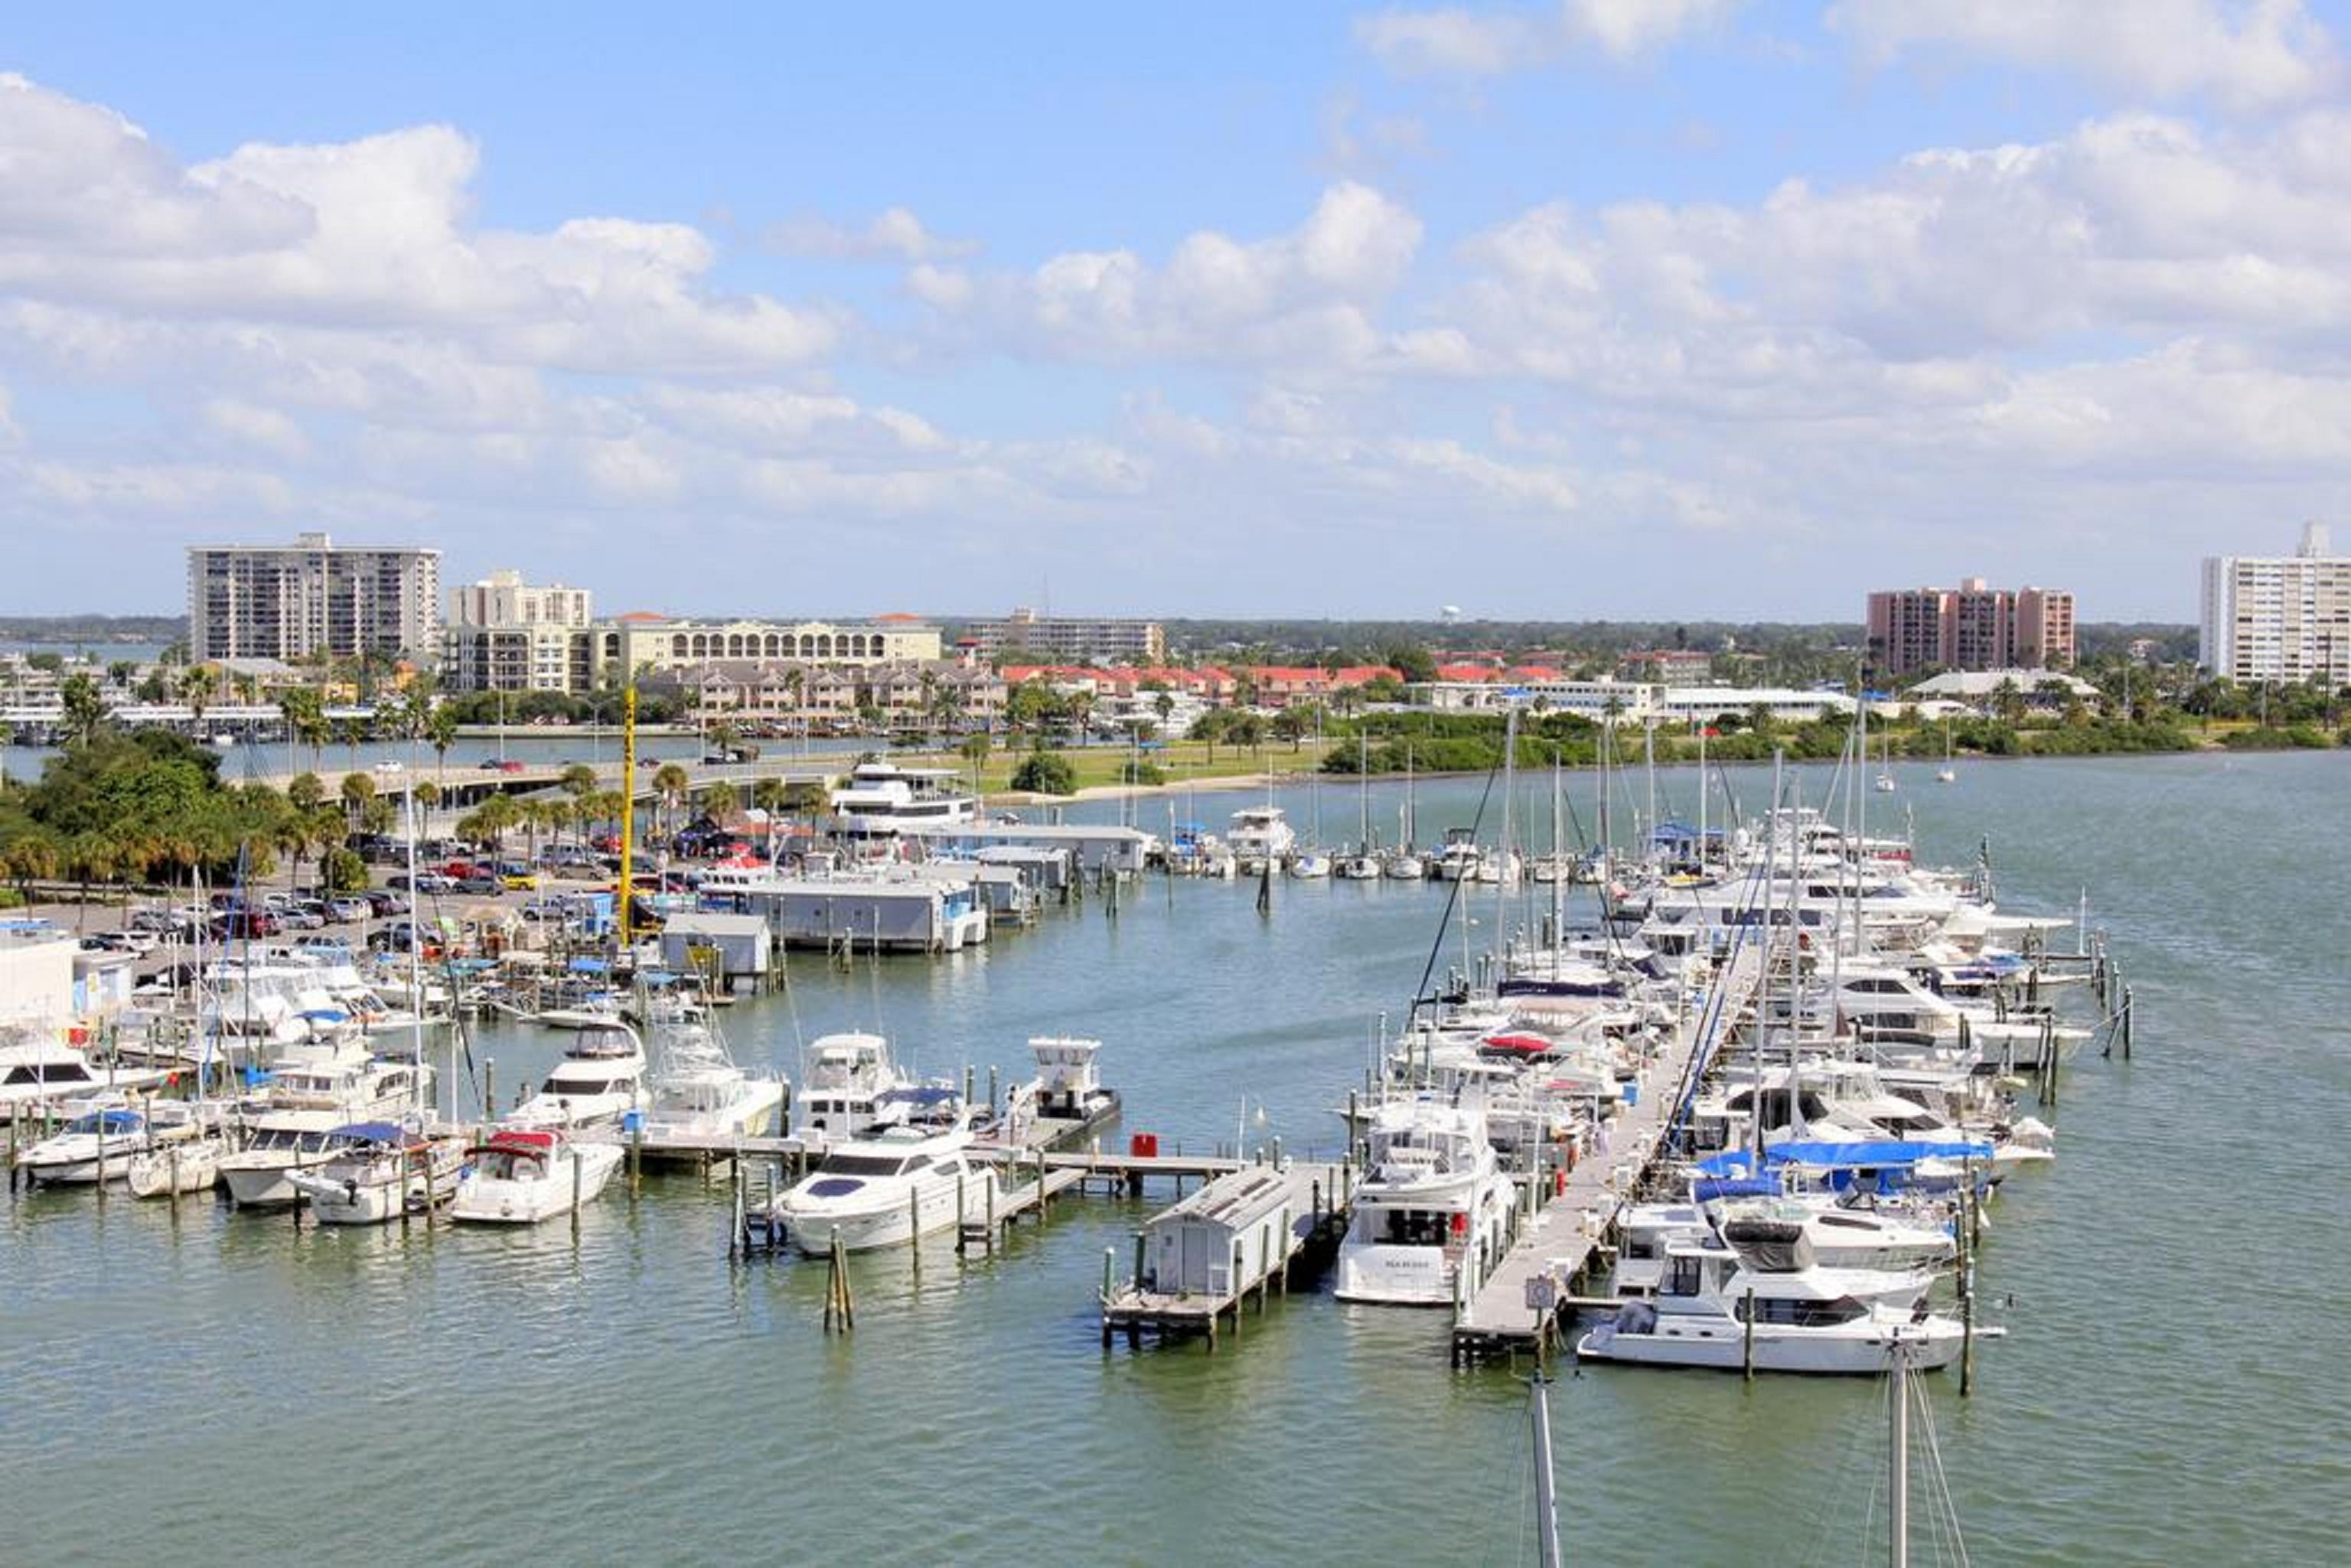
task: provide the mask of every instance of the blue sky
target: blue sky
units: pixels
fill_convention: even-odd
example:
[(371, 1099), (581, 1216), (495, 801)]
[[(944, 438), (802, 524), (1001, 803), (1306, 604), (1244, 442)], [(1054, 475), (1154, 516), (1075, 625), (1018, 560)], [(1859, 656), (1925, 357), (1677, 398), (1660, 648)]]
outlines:
[(1057, 609), (1176, 614), (1427, 615), (1440, 601), (1507, 616), (1856, 617), (1867, 586), (1981, 575), (2075, 588), (2086, 619), (2190, 618), (2197, 556), (2286, 548), (2301, 517), (2340, 514), (2351, 447), (2351, 135), (2337, 7), (2275, 0), (1566, 0), (1497, 9), (1286, 5), (778, 8), (463, 7), (83, 7), (13, 18), (0, 61), (0, 510), (13, 547), (0, 612), (176, 607), (186, 542), (299, 530), (440, 544), (452, 580), (503, 565), (591, 586), (607, 610), (992, 612), (1050, 591)]

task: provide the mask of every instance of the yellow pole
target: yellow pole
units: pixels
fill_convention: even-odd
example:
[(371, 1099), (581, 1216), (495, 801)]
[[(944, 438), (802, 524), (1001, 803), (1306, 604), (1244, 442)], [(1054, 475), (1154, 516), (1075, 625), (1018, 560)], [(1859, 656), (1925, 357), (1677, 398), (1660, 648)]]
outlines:
[(631, 942), (631, 906), (633, 875), (633, 784), (636, 769), (635, 743), (636, 690), (632, 683), (624, 691), (624, 729), (622, 751), (623, 775), (620, 788), (623, 801), (621, 829), (621, 873), (617, 894), (616, 921), (620, 951), (625, 955)]

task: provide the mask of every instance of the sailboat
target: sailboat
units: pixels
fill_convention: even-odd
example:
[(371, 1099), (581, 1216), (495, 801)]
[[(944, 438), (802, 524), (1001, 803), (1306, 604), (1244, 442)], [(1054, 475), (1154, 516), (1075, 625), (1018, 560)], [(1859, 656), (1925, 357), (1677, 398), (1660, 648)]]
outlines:
[(1422, 881), (1426, 879), (1427, 869), (1423, 859), (1415, 849), (1414, 800), (1411, 748), (1408, 744), (1405, 748), (1405, 797), (1400, 808), (1399, 847), (1386, 857), (1383, 867), (1385, 876), (1395, 880)]
[(1882, 738), (1882, 758), (1881, 769), (1875, 780), (1874, 788), (1879, 792), (1894, 792), (1897, 786), (1891, 772), (1890, 747), (1890, 733)]
[(1355, 852), (1341, 857), (1335, 865), (1335, 875), (1345, 880), (1377, 880), (1383, 873), (1382, 862), (1374, 851), (1369, 819), (1368, 733), (1359, 732), (1359, 840)]
[(1936, 777), (1937, 782), (1948, 784), (1955, 782), (1957, 777), (1953, 761), (1953, 741), (1951, 721), (1947, 715), (1946, 723), (1946, 758), (1943, 767), (1938, 770)]

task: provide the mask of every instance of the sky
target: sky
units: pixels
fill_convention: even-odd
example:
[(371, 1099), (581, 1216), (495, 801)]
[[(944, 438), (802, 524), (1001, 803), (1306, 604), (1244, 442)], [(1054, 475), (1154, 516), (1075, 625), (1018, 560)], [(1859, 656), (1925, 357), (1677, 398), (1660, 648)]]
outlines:
[(2074, 589), (2083, 619), (2191, 621), (2203, 554), (2286, 552), (2305, 518), (2351, 523), (2351, 0), (1563, 0), (1499, 7), (1241, 4), (807, 6), (122, 5), (23, 7), (0, 35), (0, 613), (179, 611), (188, 543), (291, 538), (436, 545), (451, 583), (502, 567), (593, 589), (601, 612), (1256, 616), (1859, 620), (1867, 589), (1988, 579)]

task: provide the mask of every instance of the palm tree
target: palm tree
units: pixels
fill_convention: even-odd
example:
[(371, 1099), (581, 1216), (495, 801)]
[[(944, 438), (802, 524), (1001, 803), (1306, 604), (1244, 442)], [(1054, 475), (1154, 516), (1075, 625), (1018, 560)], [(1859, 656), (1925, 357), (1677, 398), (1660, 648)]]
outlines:
[(179, 684), (177, 695), (192, 711), (194, 727), (201, 731), (204, 711), (214, 688), (214, 673), (210, 666), (191, 666), (183, 673)]
[(585, 764), (575, 763), (565, 768), (559, 781), (559, 787), (576, 800), (582, 800), (598, 789), (599, 779), (595, 769)]
[(664, 819), (674, 831), (675, 826), (674, 814), (686, 800), (691, 779), (685, 769), (677, 763), (668, 762), (656, 768), (652, 784), (664, 808)]
[(289, 733), (298, 743), (308, 747), (311, 753), (313, 772), (319, 767), (321, 750), (329, 732), (324, 715), (324, 701), (318, 690), (307, 687), (287, 690), (279, 697), (279, 707)]
[(34, 902), (34, 886), (37, 882), (55, 879), (59, 873), (60, 857), (56, 841), (44, 831), (24, 832), (10, 842), (0, 859), (8, 877), (16, 883), (20, 897), (27, 905)]
[(65, 859), (70, 873), (79, 884), (76, 926), (78, 931), (83, 928), (92, 883), (117, 875), (122, 860), (117, 844), (110, 835), (94, 831), (75, 835), (65, 846)]
[(705, 791), (702, 800), (702, 811), (714, 821), (723, 823), (739, 809), (739, 797), (732, 785), (721, 781), (711, 786)]
[(109, 713), (97, 680), (86, 672), (78, 672), (67, 678), (61, 690), (63, 742), (69, 748), (89, 746), (103, 734), (109, 724)]
[(455, 710), (444, 704), (434, 707), (425, 721), (424, 736), (436, 754), (436, 779), (445, 779), (445, 758), (457, 736), (460, 724)]

